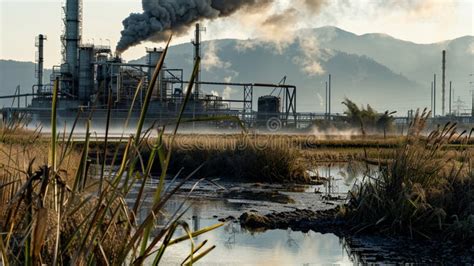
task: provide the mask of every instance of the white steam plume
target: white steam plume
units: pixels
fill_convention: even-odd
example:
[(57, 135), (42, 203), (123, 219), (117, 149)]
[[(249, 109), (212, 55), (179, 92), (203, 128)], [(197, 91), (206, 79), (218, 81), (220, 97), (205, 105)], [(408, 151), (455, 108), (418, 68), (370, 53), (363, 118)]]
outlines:
[(209, 71), (213, 69), (227, 69), (231, 67), (232, 66), (230, 62), (226, 62), (222, 60), (221, 59), (218, 55), (218, 53), (220, 49), (217, 45), (215, 41), (210, 41), (212, 42), (209, 42), (208, 46), (204, 54), (204, 56), (201, 62), (202, 67), (207, 71)]

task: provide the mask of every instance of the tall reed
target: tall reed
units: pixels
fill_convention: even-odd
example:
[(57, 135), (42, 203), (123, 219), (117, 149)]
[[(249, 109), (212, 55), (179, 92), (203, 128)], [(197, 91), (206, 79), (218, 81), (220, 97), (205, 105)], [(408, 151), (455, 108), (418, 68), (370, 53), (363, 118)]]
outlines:
[[(375, 177), (367, 176), (365, 182), (357, 185), (351, 192), (347, 215), (359, 230), (373, 230), (405, 234), (413, 237), (434, 238), (439, 237), (450, 238), (456, 236), (458, 241), (474, 241), (474, 178), (472, 152), (467, 144), (472, 137), (472, 131), (457, 133), (455, 124), (449, 123), (435, 130), (426, 138), (420, 136), (431, 113), (427, 112), (421, 113), (417, 112), (408, 134), (405, 143), (394, 151), (394, 160), (386, 166), (380, 166), (379, 174)], [(452, 142), (462, 143), (460, 149), (462, 156), (455, 156), (444, 148)]]
[[(144, 130), (148, 108), (154, 86), (168, 50), (170, 39), (156, 67), (153, 77), (148, 86), (144, 103), (136, 130), (136, 134), (118, 143), (117, 147), (125, 144), (125, 150), (121, 159), (116, 151), (113, 159), (120, 159), (120, 165), (117, 171), (111, 171), (112, 165), (106, 166), (105, 158), (99, 168), (99, 175), (91, 176), (89, 140), (91, 135), (89, 131), (91, 120), (86, 121), (87, 130), (82, 151), (78, 150), (72, 138), (76, 124), (79, 120), (79, 113), (67, 140), (65, 136), (58, 142), (56, 108), (58, 100), (58, 81), (55, 82), (51, 118), (51, 133), (48, 159), (46, 164), (40, 151), (32, 155), (29, 151), (33, 145), (44, 145), (35, 135), (27, 141), (19, 144), (20, 148), (13, 150), (13, 144), (6, 150), (1, 150), (7, 157), (8, 165), (1, 168), (0, 183), (0, 195), (4, 201), (0, 207), (0, 252), (2, 265), (16, 264), (35, 265), (43, 264), (106, 265), (128, 264), (141, 265), (147, 261), (158, 263), (168, 247), (183, 241), (188, 241), (192, 244), (189, 254), (182, 254), (186, 264), (190, 265), (209, 253), (215, 246), (205, 248), (207, 241), (195, 243), (193, 238), (223, 225), (221, 223), (193, 232), (186, 223), (180, 220), (185, 210), (181, 209), (169, 219), (164, 228), (156, 228), (156, 220), (166, 203), (189, 178), (198, 171), (199, 167), (182, 180), (172, 191), (163, 192), (163, 185), (172, 150), (165, 151), (162, 138), (157, 138), (153, 147), (153, 155), (144, 163), (142, 153), (146, 149), (151, 128)], [(162, 166), (159, 185), (154, 194), (153, 205), (149, 208), (140, 208), (144, 200), (143, 190), (150, 176), (151, 168), (155, 162)], [(132, 197), (130, 193), (135, 184), (139, 184), (140, 192), (132, 200), (136, 201), (132, 208), (124, 201)], [(196, 65), (182, 108), (184, 110), (196, 76)], [(175, 231), (178, 227), (184, 228), (187, 233), (184, 237), (173, 238)], [(174, 134), (177, 134), (183, 111), (178, 116)], [(107, 141), (109, 124), (107, 121), (105, 141)], [(144, 219), (138, 219), (138, 212), (144, 213)], [(110, 118), (110, 98), (109, 96), (108, 115), (108, 122)], [(31, 157), (26, 165), (21, 161)], [(54, 189), (47, 189), (51, 183)], [(142, 80), (137, 90), (141, 90)], [(17, 150), (22, 152), (13, 154)], [(142, 167), (135, 166), (142, 163)]]

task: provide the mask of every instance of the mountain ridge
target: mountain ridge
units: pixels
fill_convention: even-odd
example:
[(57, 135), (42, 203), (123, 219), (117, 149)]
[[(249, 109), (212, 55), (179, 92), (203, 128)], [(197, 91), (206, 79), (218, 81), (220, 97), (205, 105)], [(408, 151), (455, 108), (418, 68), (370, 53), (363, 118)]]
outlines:
[[(269, 44), (254, 39), (242, 40), (228, 38), (202, 42), (203, 63), (213, 63), (217, 65), (203, 65), (202, 80), (217, 81), (229, 80), (235, 82), (277, 82), (285, 75), (291, 83), (298, 87), (298, 111), (320, 112), (324, 110), (321, 100), (324, 96), (324, 83), (329, 72), (333, 75), (334, 93), (333, 106), (346, 96), (361, 104), (370, 104), (379, 109), (390, 106), (401, 112), (405, 112), (409, 109), (429, 107), (430, 83), (434, 73), (439, 73), (441, 69), (441, 49), (448, 50), (448, 79), (466, 83), (465, 71), (473, 73), (474, 50), (471, 54), (470, 50), (474, 45), (474, 36), (466, 36), (431, 44), (421, 44), (397, 39), (387, 34), (371, 33), (358, 35), (333, 26), (327, 26), (318, 28), (300, 30), (299, 32), (316, 39), (313, 55), (307, 56), (297, 39), (288, 45), (279, 53)], [(186, 43), (172, 46), (166, 64), (173, 68), (184, 68), (184, 79), (188, 78), (192, 67), (193, 51), (191, 44)], [(34, 63), (22, 71), (22, 83), (34, 82)], [(14, 79), (13, 74), (5, 75), (8, 82), (3, 79), (0, 83), (2, 93), (7, 84), (13, 90)], [(304, 65), (309, 69), (320, 66), (324, 70), (325, 74), (307, 75)], [(224, 88), (203, 88), (206, 93), (214, 93), (224, 94)], [(240, 98), (239, 88), (232, 88), (231, 97)], [(336, 104), (335, 111), (342, 111), (343, 106)], [(144, 57), (129, 62), (145, 62)], [(0, 66), (4, 65), (6, 60), (0, 60)], [(0, 70), (3, 76), (4, 71), (2, 66)], [(242, 49), (247, 46), (252, 49)], [(209, 55), (213, 56), (210, 61)]]

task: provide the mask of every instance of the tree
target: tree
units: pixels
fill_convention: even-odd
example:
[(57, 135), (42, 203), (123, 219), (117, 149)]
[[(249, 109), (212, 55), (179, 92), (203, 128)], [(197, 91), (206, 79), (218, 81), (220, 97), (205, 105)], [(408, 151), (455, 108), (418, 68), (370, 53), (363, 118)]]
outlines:
[(353, 126), (360, 126), (363, 135), (366, 134), (365, 130), (367, 129), (371, 130), (382, 131), (384, 132), (384, 137), (386, 137), (386, 132), (392, 128), (394, 120), (393, 115), (397, 112), (389, 112), (388, 110), (383, 113), (379, 113), (375, 110), (369, 105), (365, 108), (362, 105), (360, 109), (354, 102), (347, 98), (342, 102), (348, 109), (343, 113), (347, 115), (346, 121)]

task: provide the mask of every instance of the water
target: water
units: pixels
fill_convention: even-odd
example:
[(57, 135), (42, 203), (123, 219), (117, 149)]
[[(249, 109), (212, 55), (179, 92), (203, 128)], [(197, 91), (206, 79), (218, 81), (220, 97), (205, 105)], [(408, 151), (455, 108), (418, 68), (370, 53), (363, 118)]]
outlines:
[[(309, 233), (295, 232), (288, 230), (273, 230), (262, 232), (250, 232), (240, 227), (240, 223), (229, 222), (224, 226), (195, 238), (196, 245), (207, 239), (206, 246), (217, 245), (214, 250), (199, 261), (198, 265), (289, 265), (352, 264), (346, 252), (340, 239), (335, 234), (323, 234), (310, 231)], [(224, 213), (228, 207), (231, 214), (235, 206), (215, 201), (194, 201), (184, 220), (195, 230), (217, 223), (213, 215)], [(180, 265), (190, 251), (190, 242), (183, 242), (168, 249), (162, 261), (162, 265)], [(181, 229), (176, 232), (176, 236), (180, 236), (186, 233)], [(172, 201), (171, 205), (178, 204)]]
[(308, 171), (312, 175), (322, 177), (328, 181), (321, 186), (317, 186), (316, 190), (323, 193), (335, 196), (338, 195), (346, 195), (352, 188), (356, 182), (362, 182), (364, 176), (368, 174), (372, 176), (376, 175), (376, 167), (356, 162), (350, 162), (352, 163), (327, 164), (323, 164), (319, 165), (316, 169)]
[[(205, 182), (197, 184), (191, 182), (182, 187), (181, 192), (166, 204), (167, 216), (159, 223), (164, 224), (176, 210), (180, 208), (188, 191), (194, 187), (191, 199), (186, 202), (184, 207), (190, 207), (181, 219), (187, 222), (193, 231), (218, 223), (219, 218), (232, 217), (236, 219), (227, 223), (222, 227), (195, 238), (195, 245), (199, 244), (205, 240), (209, 240), (205, 247), (217, 246), (214, 250), (199, 261), (197, 265), (291, 265), (352, 264), (342, 240), (334, 234), (323, 234), (312, 231), (305, 233), (288, 230), (271, 230), (263, 232), (250, 232), (242, 228), (238, 222), (238, 218), (243, 212), (255, 210), (262, 214), (273, 212), (291, 211), (300, 208), (316, 210), (333, 208), (337, 204), (343, 201), (344, 197), (356, 181), (361, 179), (363, 173), (357, 165), (349, 164), (342, 165), (322, 165), (312, 173), (330, 180), (324, 184), (317, 186), (296, 185), (246, 184), (228, 182), (218, 180), (219, 185), (230, 191), (276, 191), (291, 198), (294, 202), (283, 204), (271, 201), (240, 198), (224, 198), (220, 192), (222, 188)], [(168, 248), (161, 263), (165, 265), (180, 265), (189, 253), (191, 246), (189, 240)], [(341, 196), (342, 199), (329, 201), (324, 199), (324, 195)], [(187, 233), (180, 227), (175, 234), (177, 238)], [(152, 182), (147, 189), (151, 193), (156, 184)]]
[[(262, 214), (303, 209), (320, 210), (333, 208), (346, 200), (347, 192), (356, 184), (363, 181), (366, 174), (374, 176), (375, 167), (367, 167), (362, 164), (325, 164), (310, 172), (328, 181), (320, 185), (293, 185), (289, 186), (276, 184), (240, 183), (218, 180), (214, 180), (218, 186), (211, 182), (202, 182), (196, 185), (193, 181), (184, 185), (178, 193), (166, 205), (163, 217), (157, 223), (163, 226), (182, 205), (183, 201), (187, 199), (182, 210), (189, 208), (182, 218), (190, 227), (194, 231), (216, 224), (220, 218), (230, 218), (224, 226), (194, 238), (195, 245), (208, 241), (201, 251), (215, 245), (215, 249), (195, 264), (199, 265), (351, 265), (361, 263), (391, 264), (410, 263), (453, 263), (453, 258), (443, 259), (444, 255), (434, 258), (436, 251), (430, 248), (431, 243), (414, 243), (377, 236), (350, 237), (347, 241), (331, 233), (325, 234), (312, 231), (305, 233), (288, 230), (271, 230), (263, 232), (250, 232), (240, 227), (238, 218), (243, 212), (256, 211)], [(191, 246), (189, 240), (167, 248), (160, 265), (180, 265), (190, 252)], [(292, 199), (292, 201), (284, 203), (273, 202), (264, 198), (252, 199), (239, 197), (239, 192), (227, 197), (225, 193), (230, 191), (277, 192)], [(149, 183), (145, 191), (146, 197), (150, 199), (157, 185), (155, 181)], [(175, 233), (174, 238), (187, 234), (180, 227)], [(193, 187), (190, 199), (185, 197)], [(135, 198), (137, 187), (129, 199)], [(172, 189), (173, 185), (168, 181), (166, 186)], [(141, 210), (146, 210), (148, 199)], [(144, 212), (138, 215), (139, 219), (143, 219)], [(426, 251), (421, 255), (419, 250)], [(131, 199), (128, 204), (134, 204)]]

